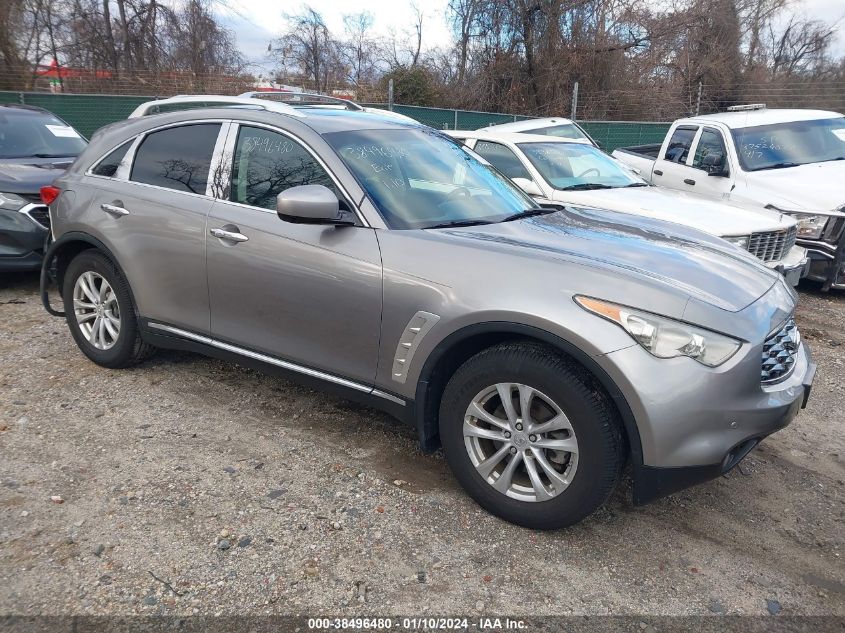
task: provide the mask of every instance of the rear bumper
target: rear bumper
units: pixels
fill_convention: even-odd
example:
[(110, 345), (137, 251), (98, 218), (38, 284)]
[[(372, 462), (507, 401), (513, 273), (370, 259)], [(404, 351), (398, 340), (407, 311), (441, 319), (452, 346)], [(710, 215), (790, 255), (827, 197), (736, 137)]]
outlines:
[(671, 467), (665, 468), (649, 466), (641, 466), (634, 469), (633, 501), (638, 506), (681, 490), (716, 478), (730, 471), (736, 466), (767, 436), (787, 426), (795, 417), (799, 410), (806, 407), (810, 394), (816, 370), (809, 348), (805, 347), (807, 358), (807, 368), (802, 379), (802, 390), (799, 396), (786, 406), (778, 407), (773, 413), (769, 428), (762, 432), (751, 434), (730, 448), (719, 462), (703, 466)]

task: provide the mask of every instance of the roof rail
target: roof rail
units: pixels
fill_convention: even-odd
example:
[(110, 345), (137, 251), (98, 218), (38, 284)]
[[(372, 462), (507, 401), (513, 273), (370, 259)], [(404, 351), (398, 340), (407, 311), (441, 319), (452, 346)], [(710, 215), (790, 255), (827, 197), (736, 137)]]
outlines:
[(154, 111), (161, 106), (165, 106), (208, 103), (212, 107), (216, 104), (222, 104), (228, 106), (250, 107), (301, 118), (307, 115), (286, 104), (267, 100), (244, 97), (238, 97), (215, 95), (180, 95), (174, 97), (146, 102), (140, 105), (127, 118), (138, 118), (155, 113)]
[(726, 108), (726, 111), (730, 112), (749, 111), (766, 109), (766, 104), (762, 103), (755, 104), (751, 104), (730, 106)]
[(293, 106), (300, 105), (304, 107), (311, 105), (318, 105), (321, 103), (329, 105), (343, 105), (347, 110), (358, 111), (365, 111), (364, 107), (350, 100), (326, 95), (300, 92), (276, 91), (251, 91), (240, 94), (238, 97), (259, 99), (284, 103), (287, 103)]

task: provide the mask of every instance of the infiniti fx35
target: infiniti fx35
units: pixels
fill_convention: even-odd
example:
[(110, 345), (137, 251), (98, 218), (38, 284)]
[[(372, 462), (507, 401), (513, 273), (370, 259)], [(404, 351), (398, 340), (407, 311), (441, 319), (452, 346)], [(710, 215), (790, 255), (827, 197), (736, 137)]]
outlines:
[[(808, 397), (816, 366), (792, 319), (797, 297), (781, 276), (727, 242), (679, 225), (589, 208), (543, 209), (476, 154), (432, 129), (369, 113), (302, 108), (241, 100), (236, 104), (136, 117), (99, 131), (68, 172), (55, 182), (51, 207), (53, 239), (42, 274), (42, 292), (49, 311), (64, 317), (82, 353), (103, 367), (122, 368), (141, 362), (157, 348), (187, 349), (290, 375), (381, 408), (415, 427), (425, 450), (441, 447), (458, 481), (480, 505), (508, 521), (535, 528), (558, 528), (580, 521), (604, 503), (630, 462), (636, 504), (717, 476), (735, 466), (760, 440), (790, 423)], [(48, 275), (57, 281), (64, 311), (51, 307), (46, 295)]]

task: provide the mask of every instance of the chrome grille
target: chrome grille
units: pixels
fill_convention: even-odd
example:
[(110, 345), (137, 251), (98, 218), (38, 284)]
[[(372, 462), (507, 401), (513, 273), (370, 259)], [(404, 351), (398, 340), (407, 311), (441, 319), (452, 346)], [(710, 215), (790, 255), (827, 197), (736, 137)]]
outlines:
[(797, 236), (797, 226), (792, 226), (787, 229), (783, 229), (776, 231), (756, 233), (751, 234), (750, 236), (747, 250), (765, 262), (780, 261), (784, 256), (795, 244)]
[(800, 345), (800, 333), (792, 317), (779, 330), (774, 333), (765, 341), (762, 354), (762, 361), (761, 382), (766, 383), (773, 383), (787, 378), (793, 372), (795, 361), (795, 356)]
[(48, 207), (40, 205), (38, 206), (34, 206), (24, 212), (37, 223), (45, 228), (50, 229), (51, 224)]

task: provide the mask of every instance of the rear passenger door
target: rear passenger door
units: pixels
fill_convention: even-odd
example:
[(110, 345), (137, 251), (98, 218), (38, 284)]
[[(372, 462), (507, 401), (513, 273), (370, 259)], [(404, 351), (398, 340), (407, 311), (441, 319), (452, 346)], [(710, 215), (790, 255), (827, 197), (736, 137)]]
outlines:
[[(377, 366), (382, 303), (382, 272), (380, 252), (375, 233), (359, 216), (355, 226), (341, 226), (295, 223), (281, 219), (276, 212), (276, 195), (297, 185), (323, 185), (333, 190), (348, 210), (354, 214), (354, 205), (315, 153), (304, 142), (283, 130), (245, 123), (233, 125), (224, 154), (232, 156), (231, 183), (221, 184), (208, 222), (208, 283), (211, 311), (211, 333), (213, 338), (299, 366), (298, 371), (318, 370), (372, 386)], [(221, 230), (240, 235), (236, 241), (219, 236)]]
[(229, 123), (212, 121), (173, 125), (149, 131), (135, 138), (130, 145), (118, 147), (89, 171), (92, 184), (96, 184), (97, 192), (89, 208), (90, 223), (116, 256), (130, 283), (141, 317), (155, 322), (206, 334), (209, 329), (209, 307), (206, 274), (206, 220), (214, 199), (209, 194), (209, 172), (217, 142)]
[(675, 189), (691, 191), (696, 183), (695, 178), (689, 172), (689, 168), (686, 166), (691, 157), (691, 150), (699, 129), (696, 125), (682, 125), (675, 128), (666, 147), (654, 164), (652, 181), (655, 185), (669, 187)]

